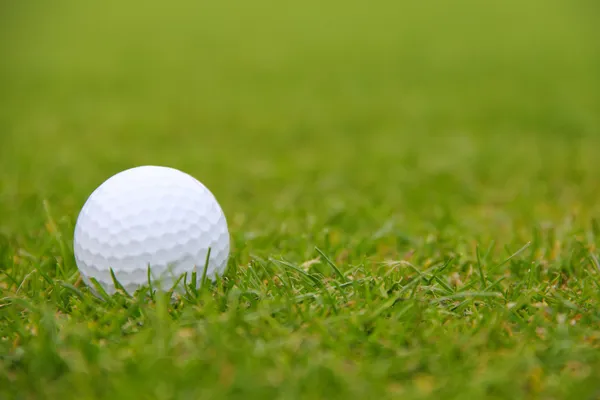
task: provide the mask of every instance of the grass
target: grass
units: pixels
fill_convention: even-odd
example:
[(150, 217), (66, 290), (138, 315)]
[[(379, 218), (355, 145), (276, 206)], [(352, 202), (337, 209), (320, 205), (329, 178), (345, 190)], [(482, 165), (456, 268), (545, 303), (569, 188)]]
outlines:
[[(252, 3), (235, 5), (178, 1), (169, 6), (132, 0), (93, 6), (82, 2), (3, 4), (0, 8), (0, 235), (0, 398), (31, 399), (359, 398), (450, 399), (590, 399), (600, 397), (600, 253), (600, 157), (600, 54), (597, 4), (589, 1), (474, 2), (383, 2), (370, 6), (353, 2)], [(72, 255), (72, 231), (79, 209), (94, 188), (119, 170), (142, 164), (170, 165), (195, 175), (213, 191), (228, 217), (233, 246), (228, 272), (222, 279), (171, 302), (162, 293), (97, 299), (81, 281)]]

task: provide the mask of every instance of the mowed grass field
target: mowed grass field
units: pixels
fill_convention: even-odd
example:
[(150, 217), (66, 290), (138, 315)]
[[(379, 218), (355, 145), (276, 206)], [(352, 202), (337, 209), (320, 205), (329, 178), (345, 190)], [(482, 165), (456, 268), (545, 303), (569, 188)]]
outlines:
[[(0, 399), (292, 399), (296, 398), (509, 399), (592, 399), (600, 397), (600, 25), (600, 8), (595, 1), (321, 2), (127, 2), (4, 2), (0, 7)], [(224, 278), (172, 302), (160, 293), (97, 299), (81, 281), (72, 253), (73, 226), (86, 197), (107, 178), (123, 169), (147, 164), (172, 166), (188, 172), (208, 186), (220, 202), (228, 219), (232, 243), (230, 265)]]

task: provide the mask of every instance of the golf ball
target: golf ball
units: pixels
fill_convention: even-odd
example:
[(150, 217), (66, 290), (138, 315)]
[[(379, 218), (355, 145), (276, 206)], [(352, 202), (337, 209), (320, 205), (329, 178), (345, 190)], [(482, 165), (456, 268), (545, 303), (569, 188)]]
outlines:
[[(226, 219), (220, 206), (211, 192), (192, 176), (172, 168), (155, 166), (142, 166), (123, 171), (108, 179), (90, 195), (79, 214), (74, 233), (74, 252), (77, 265), (84, 281), (93, 288), (90, 278), (95, 278), (108, 294), (113, 294), (116, 289), (110, 270), (129, 294), (150, 281), (155, 289), (169, 290), (182, 275), (187, 273), (186, 282), (190, 283), (194, 271), (199, 286), (206, 266), (207, 277), (213, 279), (225, 271), (229, 254), (230, 242)], [(184, 282), (181, 278), (179, 289)]]

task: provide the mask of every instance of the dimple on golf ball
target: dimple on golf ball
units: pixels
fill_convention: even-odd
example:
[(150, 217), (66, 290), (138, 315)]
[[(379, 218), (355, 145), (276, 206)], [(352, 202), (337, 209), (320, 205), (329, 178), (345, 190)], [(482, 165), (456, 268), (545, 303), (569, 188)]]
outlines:
[[(111, 177), (95, 190), (87, 200), (79, 215), (74, 232), (74, 252), (77, 265), (84, 281), (93, 288), (90, 278), (95, 278), (108, 294), (116, 292), (111, 268), (117, 280), (127, 292), (132, 293), (141, 286), (151, 283), (154, 288), (169, 290), (182, 275), (187, 273), (186, 283), (190, 283), (194, 271), (199, 285), (206, 265), (206, 276), (211, 279), (225, 271), (229, 254), (230, 240), (226, 219), (220, 206), (211, 192), (201, 183), (190, 175), (172, 168), (155, 166), (142, 166), (123, 171)], [(209, 248), (211, 254), (207, 263)]]

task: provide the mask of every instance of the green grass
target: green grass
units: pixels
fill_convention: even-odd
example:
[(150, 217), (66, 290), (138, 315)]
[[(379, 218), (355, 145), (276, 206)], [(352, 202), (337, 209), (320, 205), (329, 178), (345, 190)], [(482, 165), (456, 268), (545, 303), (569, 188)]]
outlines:
[[(248, 2), (243, 4), (176, 1), (170, 5), (132, 0), (125, 2), (5, 2), (0, 9), (0, 399), (389, 398), (418, 399), (590, 399), (600, 397), (600, 200), (600, 34), (598, 5), (594, 1), (398, 2)], [(79, 209), (96, 186), (119, 170), (142, 164), (171, 165), (195, 176), (213, 190), (228, 218), (233, 247), (228, 272), (220, 281), (170, 303), (164, 295), (115, 296), (102, 302), (82, 284), (72, 255), (72, 233)]]

